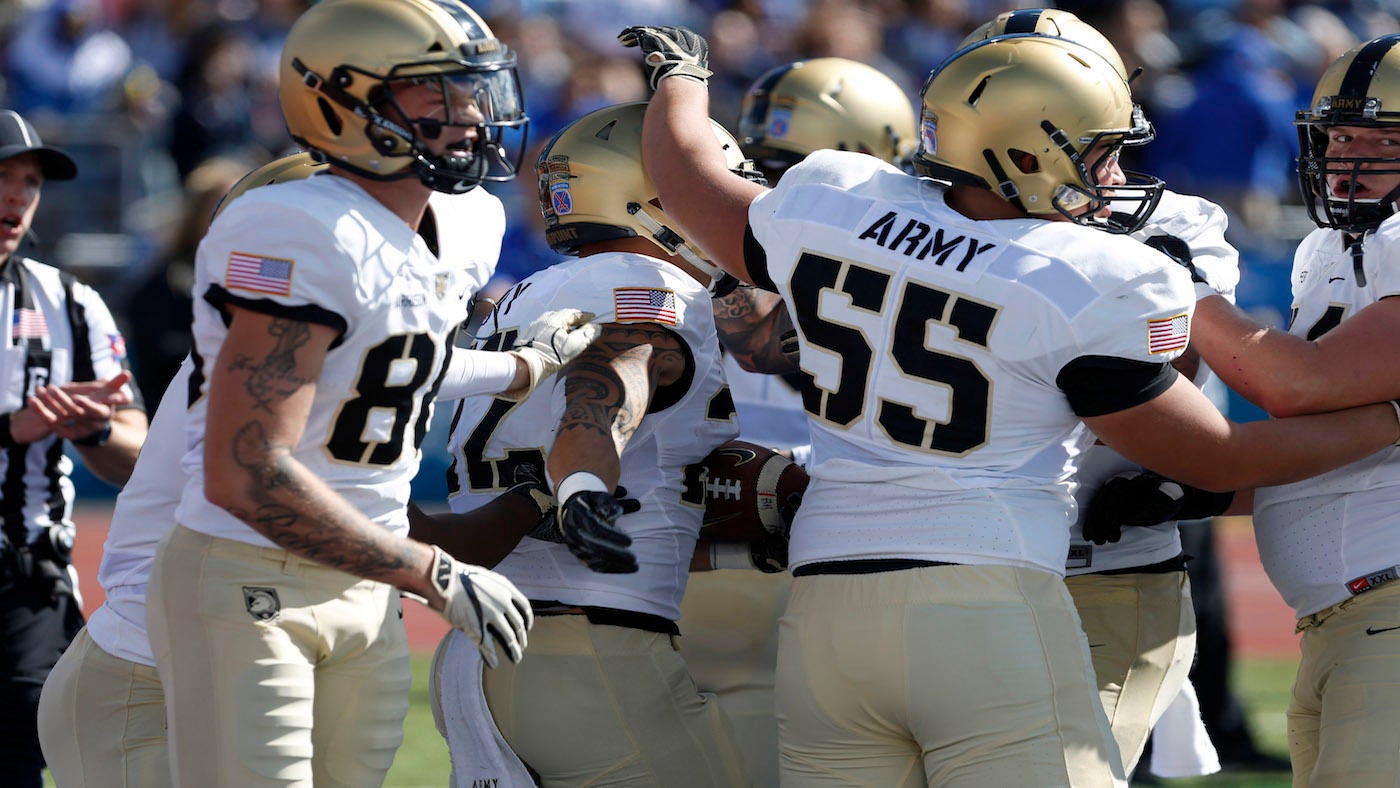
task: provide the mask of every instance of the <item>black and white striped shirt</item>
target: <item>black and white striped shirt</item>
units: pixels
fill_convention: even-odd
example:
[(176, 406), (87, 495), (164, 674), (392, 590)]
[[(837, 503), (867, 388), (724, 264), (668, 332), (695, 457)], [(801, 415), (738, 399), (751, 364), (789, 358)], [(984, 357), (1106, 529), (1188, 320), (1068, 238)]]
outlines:
[[(51, 266), (14, 256), (0, 264), (0, 329), (5, 329), (0, 358), (0, 413), (13, 413), (25, 407), (26, 398), (42, 385), (111, 378), (127, 367), (125, 343), (112, 315), (96, 291)], [(74, 464), (64, 453), (63, 439), (51, 435), (31, 444), (19, 444), (0, 450), (0, 527), (11, 543), (31, 543), (45, 527), (56, 524), (70, 528), (74, 489), (70, 477)]]

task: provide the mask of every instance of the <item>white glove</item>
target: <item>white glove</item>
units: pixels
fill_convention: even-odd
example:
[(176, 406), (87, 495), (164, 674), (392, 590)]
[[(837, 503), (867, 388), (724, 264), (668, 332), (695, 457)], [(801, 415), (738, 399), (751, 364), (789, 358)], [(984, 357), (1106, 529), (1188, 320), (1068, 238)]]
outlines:
[(482, 567), (459, 562), (434, 545), (434, 566), (429, 580), (443, 600), (444, 606), (439, 612), (452, 626), (465, 632), (476, 644), (488, 666), (494, 669), (498, 664), (496, 642), (503, 646), (511, 662), (518, 663), (527, 644), (527, 631), (533, 624), (533, 615), (528, 599), (504, 576)]
[(524, 389), (514, 389), (498, 396), (513, 401), (523, 400), (544, 380), (583, 352), (602, 332), (601, 326), (591, 322), (597, 315), (575, 309), (564, 309), (544, 313), (521, 332), (514, 347), (508, 352), (522, 359), (529, 370), (529, 381)]

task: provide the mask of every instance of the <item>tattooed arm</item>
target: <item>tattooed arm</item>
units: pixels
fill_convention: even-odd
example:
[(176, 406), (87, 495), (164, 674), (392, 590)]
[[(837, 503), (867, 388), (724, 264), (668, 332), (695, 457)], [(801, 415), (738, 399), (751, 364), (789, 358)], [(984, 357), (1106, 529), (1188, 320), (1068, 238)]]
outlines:
[(621, 453), (637, 429), (657, 389), (674, 384), (685, 373), (686, 357), (679, 336), (657, 324), (607, 324), (603, 326), (603, 333), (592, 345), (559, 373), (564, 379), (565, 407), (556, 438), (547, 458), (550, 476), (557, 483), (576, 471), (587, 471), (600, 477), (610, 489), (619, 483)]
[(326, 354), (336, 335), (329, 327), (271, 316), (230, 306), (231, 325), (211, 375), (204, 454), (205, 497), (288, 551), (357, 576), (384, 582), (436, 601), (427, 580), (434, 556), (429, 546), (396, 536), (362, 514), (292, 456), (306, 425)]
[(781, 374), (798, 371), (797, 365), (781, 352), (780, 336), (794, 328), (791, 319), (779, 295), (744, 284), (739, 286), (726, 296), (712, 300), (715, 323), (721, 344), (746, 371), (770, 374)]

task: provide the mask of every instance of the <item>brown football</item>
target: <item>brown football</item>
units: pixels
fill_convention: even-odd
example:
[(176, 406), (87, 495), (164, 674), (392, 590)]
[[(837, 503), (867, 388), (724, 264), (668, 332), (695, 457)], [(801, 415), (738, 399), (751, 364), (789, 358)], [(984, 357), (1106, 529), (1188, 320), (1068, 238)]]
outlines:
[(806, 471), (781, 454), (756, 444), (739, 440), (732, 440), (716, 448), (702, 461), (705, 513), (701, 536), (711, 541), (750, 541), (776, 534), (787, 535), (781, 509), (791, 505), (788, 500), (799, 500), (809, 481)]

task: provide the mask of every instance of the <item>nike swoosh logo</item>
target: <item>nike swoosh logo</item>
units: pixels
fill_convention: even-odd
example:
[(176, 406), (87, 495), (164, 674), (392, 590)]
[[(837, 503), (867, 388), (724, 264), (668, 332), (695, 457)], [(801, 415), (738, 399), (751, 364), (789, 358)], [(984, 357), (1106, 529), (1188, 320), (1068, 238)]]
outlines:
[(1107, 644), (1089, 644), (1089, 648), (1097, 648), (1103, 646)]
[(715, 453), (731, 456), (735, 458), (735, 465), (740, 466), (756, 459), (758, 455), (753, 450), (736, 447), (720, 449)]
[(1396, 626), (1381, 628), (1377, 628), (1369, 627), (1365, 630), (1367, 635), (1374, 635), (1395, 630), (1400, 630), (1400, 625)]
[(1344, 281), (1346, 277), (1333, 277), (1328, 279), (1328, 283), (1339, 281)]

